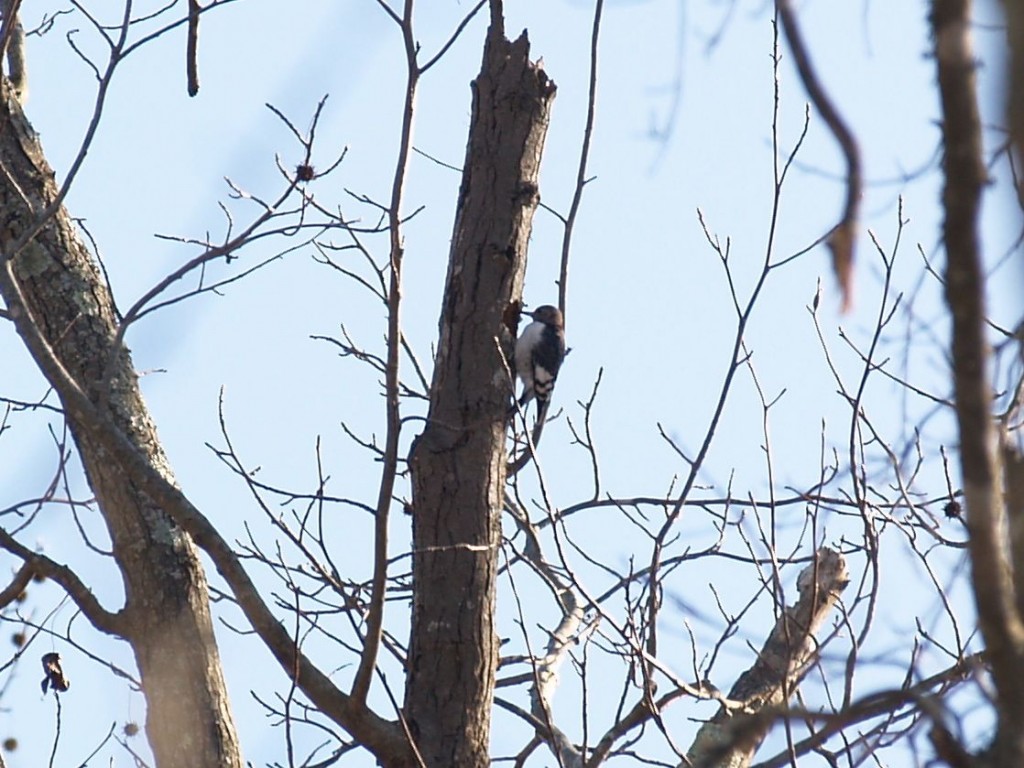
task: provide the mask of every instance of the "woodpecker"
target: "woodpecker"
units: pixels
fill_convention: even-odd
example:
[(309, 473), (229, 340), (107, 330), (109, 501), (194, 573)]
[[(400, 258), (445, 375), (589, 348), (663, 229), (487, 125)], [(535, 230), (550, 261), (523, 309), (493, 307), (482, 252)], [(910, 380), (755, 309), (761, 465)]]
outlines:
[(538, 402), (538, 418), (542, 418), (555, 384), (558, 372), (566, 353), (563, 319), (561, 311), (555, 306), (542, 305), (528, 315), (534, 320), (524, 328), (515, 345), (515, 369), (524, 386), (523, 392), (518, 402), (522, 408), (532, 399), (536, 398)]

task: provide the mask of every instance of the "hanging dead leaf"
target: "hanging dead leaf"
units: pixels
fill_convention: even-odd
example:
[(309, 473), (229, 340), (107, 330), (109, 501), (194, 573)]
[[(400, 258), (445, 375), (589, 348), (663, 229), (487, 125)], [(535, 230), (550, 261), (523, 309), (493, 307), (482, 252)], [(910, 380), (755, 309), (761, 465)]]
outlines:
[(41, 687), (44, 694), (46, 694), (49, 687), (53, 688), (55, 692), (66, 692), (70, 686), (70, 682), (64, 674), (61, 665), (61, 659), (58, 653), (53, 652), (42, 655), (42, 663), (45, 674), (45, 676), (41, 683)]
[(855, 237), (854, 230), (854, 223), (844, 218), (836, 227), (828, 237), (827, 244), (831, 252), (833, 269), (842, 295), (842, 312), (846, 313), (852, 308), (853, 298), (853, 254)]

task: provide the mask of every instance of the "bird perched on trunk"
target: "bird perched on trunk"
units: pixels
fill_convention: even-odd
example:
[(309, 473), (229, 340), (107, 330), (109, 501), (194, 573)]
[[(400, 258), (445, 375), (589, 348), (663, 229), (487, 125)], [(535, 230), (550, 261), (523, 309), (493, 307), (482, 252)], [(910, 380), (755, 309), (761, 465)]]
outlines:
[(563, 318), (561, 311), (556, 306), (544, 305), (527, 314), (534, 320), (524, 328), (515, 345), (515, 369), (524, 386), (523, 392), (517, 403), (524, 408), (530, 400), (536, 399), (538, 403), (538, 420), (543, 419), (555, 384), (558, 372), (566, 353)]

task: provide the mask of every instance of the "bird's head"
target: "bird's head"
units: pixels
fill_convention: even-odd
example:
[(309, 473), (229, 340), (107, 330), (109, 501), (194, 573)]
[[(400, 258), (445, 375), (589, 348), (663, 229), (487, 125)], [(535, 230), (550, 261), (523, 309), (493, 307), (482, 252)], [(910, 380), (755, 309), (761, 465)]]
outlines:
[(543, 305), (538, 307), (533, 311), (527, 314), (536, 321), (540, 322), (560, 328), (563, 326), (563, 317), (561, 312), (557, 307), (550, 305)]

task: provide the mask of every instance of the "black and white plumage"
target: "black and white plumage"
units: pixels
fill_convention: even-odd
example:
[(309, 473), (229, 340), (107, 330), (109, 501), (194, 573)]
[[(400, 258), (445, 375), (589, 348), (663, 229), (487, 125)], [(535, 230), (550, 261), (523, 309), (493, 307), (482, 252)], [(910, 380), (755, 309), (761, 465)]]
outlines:
[(515, 369), (524, 386), (523, 392), (518, 402), (522, 408), (532, 399), (538, 400), (538, 413), (542, 416), (553, 390), (559, 369), (565, 357), (566, 350), (562, 312), (556, 307), (544, 304), (528, 315), (534, 320), (524, 328), (516, 342), (515, 353)]

